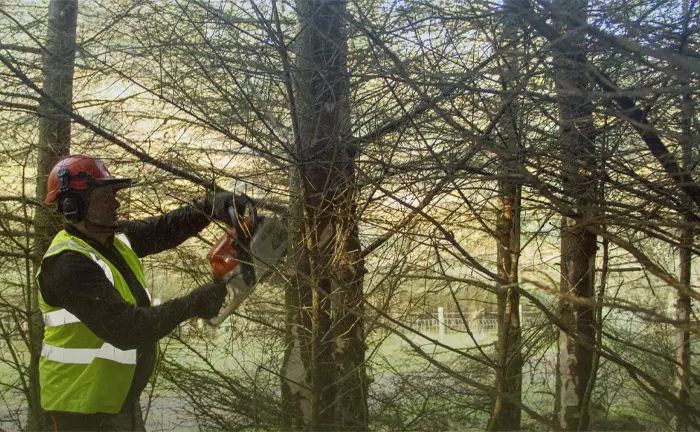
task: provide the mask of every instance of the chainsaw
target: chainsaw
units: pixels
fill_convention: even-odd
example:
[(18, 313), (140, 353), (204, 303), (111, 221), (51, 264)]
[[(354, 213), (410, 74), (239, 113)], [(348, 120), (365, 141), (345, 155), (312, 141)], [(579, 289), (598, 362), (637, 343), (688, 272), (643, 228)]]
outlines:
[(218, 316), (207, 321), (211, 325), (217, 327), (240, 306), (243, 302), (254, 290), (257, 285), (269, 277), (277, 264), (285, 256), (287, 245), (287, 229), (278, 219), (258, 215), (253, 201), (245, 196), (247, 200), (244, 214), (237, 214), (234, 205), (228, 209), (232, 224), (224, 235), (219, 238), (207, 255), (212, 272), (213, 280), (225, 283), (232, 291), (232, 301), (221, 310)]

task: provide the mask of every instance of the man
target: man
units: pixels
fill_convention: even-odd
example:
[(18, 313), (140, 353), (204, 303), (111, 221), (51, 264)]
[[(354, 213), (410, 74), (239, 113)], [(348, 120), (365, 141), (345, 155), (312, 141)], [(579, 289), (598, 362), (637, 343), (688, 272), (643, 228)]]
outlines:
[(208, 198), (157, 217), (118, 224), (116, 191), (131, 186), (132, 179), (113, 177), (100, 159), (84, 155), (73, 155), (58, 162), (49, 175), (46, 204), (56, 204), (64, 219), (64, 229), (55, 238), (44, 256), (37, 275), (45, 332), (39, 368), (42, 406), (49, 416), (50, 426), (54, 431), (75, 430), (144, 430), (139, 403), (139, 396), (153, 373), (159, 356), (157, 342), (184, 321), (195, 317), (214, 318), (225, 300), (226, 288), (222, 283), (209, 283), (199, 287), (186, 296), (152, 307), (139, 258), (175, 247), (207, 226), (211, 217), (231, 223), (228, 208), (235, 204), (242, 212), (243, 201), (229, 193), (208, 194)]

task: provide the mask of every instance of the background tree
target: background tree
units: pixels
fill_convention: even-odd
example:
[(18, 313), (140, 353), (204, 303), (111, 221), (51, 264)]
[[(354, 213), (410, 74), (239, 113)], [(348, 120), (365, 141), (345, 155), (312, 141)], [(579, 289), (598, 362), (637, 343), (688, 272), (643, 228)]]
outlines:
[[(596, 236), (584, 226), (596, 223), (592, 203), (596, 199), (595, 128), (592, 115), (593, 108), (588, 95), (590, 84), (584, 72), (587, 58), (583, 29), (572, 28), (563, 24), (562, 39), (553, 46), (555, 83), (558, 98), (560, 142), (562, 156), (562, 188), (564, 196), (571, 199), (570, 207), (577, 219), (565, 216), (562, 220), (561, 249), (561, 292), (590, 300), (594, 294), (595, 276)], [(592, 351), (575, 339), (579, 338), (589, 345), (594, 342), (594, 310), (588, 305), (579, 305), (563, 302), (560, 313), (562, 321), (575, 330), (573, 335), (566, 331), (560, 331), (559, 346), (557, 396), (559, 400), (556, 415), (563, 430), (588, 430), (589, 414), (584, 409), (584, 398), (592, 372)], [(582, 21), (587, 20), (587, 1), (563, 1), (554, 6), (567, 11)]]
[[(46, 197), (46, 178), (53, 165), (62, 157), (70, 153), (70, 118), (65, 111), (70, 112), (72, 100), (72, 86), (76, 41), (77, 1), (50, 1), (49, 6), (45, 44), (43, 48), (43, 96), (38, 103), (39, 129), (37, 152), (38, 161), (37, 170), (36, 193), (38, 197)], [(27, 283), (25, 307), (27, 327), (25, 342), (29, 345), (28, 385), (26, 389), (28, 408), (27, 430), (43, 429), (43, 415), (40, 403), (38, 368), (43, 332), (43, 323), (38, 307), (38, 293), (30, 276), (36, 272), (39, 262), (51, 239), (60, 228), (60, 221), (52, 210), (38, 205), (34, 218), (34, 240), (26, 257), (31, 259), (34, 267), (32, 272), (26, 271)]]
[[(489, 430), (518, 430), (521, 426), (521, 410), (517, 403), (522, 402), (522, 356), (521, 352), (522, 338), (520, 310), (520, 295), (518, 287), (518, 261), (521, 249), (521, 228), (520, 223), (522, 187), (516, 180), (523, 153), (522, 131), (523, 117), (519, 110), (517, 89), (524, 56), (517, 54), (527, 51), (527, 28), (523, 25), (520, 14), (505, 14), (502, 33), (504, 45), (511, 45), (507, 48), (499, 47), (504, 53), (500, 60), (502, 71), (500, 82), (503, 91), (502, 104), (503, 115), (499, 123), (499, 136), (503, 144), (504, 152), (510, 159), (501, 162), (499, 204), (496, 227), (498, 275), (508, 284), (498, 287), (497, 297), (499, 318), (498, 325), (498, 367), (496, 371), (496, 390), (509, 396), (509, 400), (499, 396), (495, 399), (494, 408), (490, 421)], [(507, 6), (507, 10), (518, 7)]]
[[(676, 318), (679, 323), (676, 335), (676, 360), (678, 364), (676, 382), (676, 397), (683, 402), (687, 402), (690, 396), (691, 356), (692, 350), (690, 344), (690, 319), (692, 312), (692, 305), (690, 297), (683, 293), (679, 293), (676, 304)], [(694, 121), (694, 107), (692, 97), (688, 92), (683, 92), (681, 109), (682, 153), (682, 170), (687, 173), (692, 173), (694, 133), (692, 125)], [(692, 227), (693, 221), (693, 213), (690, 209), (681, 220), (688, 226), (681, 226), (681, 245), (679, 255), (679, 281), (692, 290), (692, 250), (691, 246), (695, 237)], [(682, 24), (678, 50), (682, 53), (688, 40), (689, 32), (689, 19), (691, 14), (689, 1), (683, 0), (683, 7)], [(682, 417), (674, 416), (675, 431), (687, 431), (687, 425)], [(685, 87), (689, 82), (681, 79), (681, 85)]]
[[(357, 150), (350, 139), (349, 84), (346, 60), (347, 54), (347, 36), (344, 1), (301, 1), (297, 3), (300, 33), (295, 42), (296, 64), (291, 74), (294, 87), (289, 97), (294, 136), (294, 149), (289, 156), (295, 161), (290, 174), (291, 252), (289, 261), (294, 275), (287, 298), (291, 309), (284, 369), (289, 381), (283, 381), (287, 406), (297, 408), (287, 413), (286, 425), (315, 430), (363, 430), (367, 428), (366, 381), (364, 377), (364, 332), (362, 320), (362, 267), (356, 217), (356, 189), (353, 162)], [(311, 390), (310, 400), (289, 387), (298, 386), (301, 377)], [(298, 370), (303, 364), (304, 374), (300, 377)]]

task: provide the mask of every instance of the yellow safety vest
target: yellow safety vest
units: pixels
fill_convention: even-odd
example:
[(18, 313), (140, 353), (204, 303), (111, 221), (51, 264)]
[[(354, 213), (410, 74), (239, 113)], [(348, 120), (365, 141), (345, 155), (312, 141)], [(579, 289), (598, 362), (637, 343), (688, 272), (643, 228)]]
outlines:
[[(41, 391), (41, 403), (44, 410), (83, 413), (119, 413), (131, 385), (137, 362), (137, 349), (121, 350), (99, 338), (75, 316), (66, 310), (47, 304), (40, 295), (40, 304), (45, 326), (45, 331), (39, 367)], [(86, 242), (62, 230), (55, 236), (44, 258), (69, 250), (81, 253), (94, 261), (102, 270), (124, 300), (131, 304), (137, 304), (124, 278), (117, 268)], [(125, 241), (115, 236), (114, 245), (144, 288), (146, 284), (143, 269), (138, 258)], [(39, 284), (40, 267), (37, 273), (37, 284)]]

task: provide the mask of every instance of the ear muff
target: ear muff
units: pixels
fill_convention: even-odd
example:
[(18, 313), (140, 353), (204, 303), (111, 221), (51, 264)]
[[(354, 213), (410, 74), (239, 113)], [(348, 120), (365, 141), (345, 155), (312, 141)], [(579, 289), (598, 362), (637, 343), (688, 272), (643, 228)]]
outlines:
[[(58, 209), (68, 223), (77, 223), (83, 220), (86, 214), (88, 205), (87, 199), (89, 191), (84, 192), (71, 190), (69, 184), (71, 177), (70, 171), (66, 168), (62, 167), (57, 174), (59, 182)], [(86, 173), (80, 172), (75, 176), (84, 177)]]
[(70, 191), (68, 191), (60, 194), (58, 202), (58, 209), (68, 223), (77, 223), (83, 220), (87, 211), (87, 203), (82, 194)]

